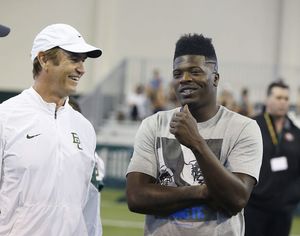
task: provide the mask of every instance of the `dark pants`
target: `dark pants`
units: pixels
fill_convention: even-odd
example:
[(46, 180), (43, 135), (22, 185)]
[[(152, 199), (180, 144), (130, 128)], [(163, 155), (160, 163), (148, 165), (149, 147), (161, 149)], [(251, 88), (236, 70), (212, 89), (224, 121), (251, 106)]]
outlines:
[(244, 214), (245, 212), (245, 236), (288, 236), (290, 231), (291, 226), (293, 217), (292, 211), (270, 211), (261, 209), (248, 205), (245, 209)]

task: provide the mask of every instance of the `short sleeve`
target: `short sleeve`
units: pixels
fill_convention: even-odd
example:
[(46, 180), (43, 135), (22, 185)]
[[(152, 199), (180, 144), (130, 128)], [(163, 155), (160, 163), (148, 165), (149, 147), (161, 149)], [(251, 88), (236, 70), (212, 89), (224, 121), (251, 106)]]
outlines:
[(156, 178), (157, 176), (157, 165), (155, 151), (155, 138), (156, 134), (155, 130), (157, 126), (155, 116), (152, 116), (145, 119), (141, 124), (136, 134), (135, 138), (134, 151), (130, 162), (128, 167), (127, 174), (131, 172), (139, 172), (147, 174)]
[(257, 121), (252, 120), (245, 125), (245, 126), (241, 131), (237, 140), (234, 146), (229, 155), (227, 164), (232, 172), (244, 173), (249, 175), (253, 177), (258, 181), (260, 169), (262, 161), (263, 146), (262, 142), (262, 138), (260, 129), (256, 122)]

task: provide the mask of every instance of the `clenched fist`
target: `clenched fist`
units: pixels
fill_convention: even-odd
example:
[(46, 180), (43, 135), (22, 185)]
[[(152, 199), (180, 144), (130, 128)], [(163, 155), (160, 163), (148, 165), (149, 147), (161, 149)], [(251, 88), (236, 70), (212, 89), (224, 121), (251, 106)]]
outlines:
[(202, 138), (199, 132), (197, 127), (197, 123), (195, 119), (192, 115), (189, 110), (188, 105), (185, 105), (181, 110), (180, 112), (176, 112), (173, 116), (170, 123), (170, 133), (172, 133), (180, 143), (184, 145), (189, 148), (193, 147), (194, 143), (196, 145), (197, 141)]

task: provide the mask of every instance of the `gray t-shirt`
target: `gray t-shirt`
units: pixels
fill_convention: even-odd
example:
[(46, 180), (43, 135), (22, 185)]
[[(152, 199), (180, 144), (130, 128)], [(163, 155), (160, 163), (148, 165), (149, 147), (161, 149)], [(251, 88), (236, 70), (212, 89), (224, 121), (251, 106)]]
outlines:
[[(135, 139), (134, 152), (127, 173), (134, 172), (140, 172), (155, 177), (160, 185), (170, 186), (202, 185), (205, 181), (194, 155), (190, 149), (180, 144), (173, 134), (169, 133), (169, 124), (173, 115), (180, 108), (177, 108), (169, 111), (159, 112), (145, 119), (142, 123), (136, 135)], [(198, 123), (198, 129), (201, 135), (206, 141), (213, 152), (220, 161), (229, 171), (247, 174), (258, 180), (262, 157), (262, 142), (261, 133), (256, 121), (233, 112), (222, 106), (221, 105), (216, 115), (209, 120), (205, 122)], [(234, 216), (229, 218), (220, 212), (214, 210), (204, 204), (179, 211), (167, 217), (162, 217), (150, 215), (146, 215), (145, 235), (150, 236), (176, 235), (193, 236), (197, 235), (206, 236), (218, 236), (216, 235), (240, 236), (244, 235), (244, 223), (243, 210)]]

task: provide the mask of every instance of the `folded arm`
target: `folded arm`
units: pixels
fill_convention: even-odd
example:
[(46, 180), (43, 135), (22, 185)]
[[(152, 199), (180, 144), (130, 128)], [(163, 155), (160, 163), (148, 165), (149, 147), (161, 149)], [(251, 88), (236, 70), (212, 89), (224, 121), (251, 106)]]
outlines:
[(207, 190), (206, 185), (198, 186), (188, 186), (176, 187), (166, 186), (160, 185), (156, 183), (156, 179), (148, 175), (138, 172), (132, 172), (127, 175), (127, 184), (126, 188), (127, 200), (128, 206), (130, 210), (137, 213), (157, 215), (168, 215), (177, 211), (203, 202), (208, 199), (208, 194)]

